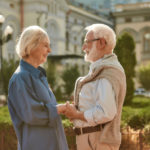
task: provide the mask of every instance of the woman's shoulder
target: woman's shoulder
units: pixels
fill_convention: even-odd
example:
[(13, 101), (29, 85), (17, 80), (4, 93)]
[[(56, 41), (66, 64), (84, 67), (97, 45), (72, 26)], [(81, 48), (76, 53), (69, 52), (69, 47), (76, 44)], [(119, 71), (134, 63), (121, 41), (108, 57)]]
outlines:
[(20, 68), (20, 65), (13, 74), (10, 80), (10, 84), (14, 82), (21, 82), (19, 83), (24, 82), (25, 82), (30, 79), (30, 73), (27, 71)]

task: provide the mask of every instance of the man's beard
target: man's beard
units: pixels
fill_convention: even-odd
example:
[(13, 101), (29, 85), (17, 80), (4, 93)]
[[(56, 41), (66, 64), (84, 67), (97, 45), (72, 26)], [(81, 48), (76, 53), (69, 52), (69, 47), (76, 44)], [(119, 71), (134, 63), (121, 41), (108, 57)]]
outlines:
[[(89, 50), (87, 50), (88, 51), (88, 55), (87, 52), (84, 57), (84, 60), (87, 62), (91, 62), (92, 63), (95, 59), (97, 56), (97, 49), (95, 44), (93, 44), (92, 48)], [(85, 51), (86, 51), (86, 50), (85, 50)]]

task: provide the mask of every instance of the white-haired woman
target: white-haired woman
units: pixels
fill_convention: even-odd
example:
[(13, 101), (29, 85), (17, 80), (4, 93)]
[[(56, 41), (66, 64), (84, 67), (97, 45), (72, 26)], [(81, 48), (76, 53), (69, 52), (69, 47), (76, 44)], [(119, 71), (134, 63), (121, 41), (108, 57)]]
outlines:
[(65, 105), (58, 105), (54, 95), (50, 89), (47, 80), (45, 71), (40, 65), (45, 62), (46, 62), (48, 54), (51, 52), (50, 41), (47, 34), (41, 27), (37, 26), (30, 26), (25, 29), (22, 33), (17, 44), (16, 49), (17, 53), (21, 59), (19, 65), (17, 69), (11, 78), (9, 84), (8, 102), (8, 106), (11, 117), (17, 137), (18, 141), (18, 150), (68, 150), (66, 139), (59, 114), (63, 112), (65, 108)]

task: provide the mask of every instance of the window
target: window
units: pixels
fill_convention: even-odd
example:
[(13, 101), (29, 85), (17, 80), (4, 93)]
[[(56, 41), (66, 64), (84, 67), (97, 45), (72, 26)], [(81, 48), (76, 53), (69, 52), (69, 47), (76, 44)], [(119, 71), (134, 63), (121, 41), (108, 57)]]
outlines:
[(146, 21), (150, 21), (150, 16), (145, 16), (144, 19)]
[(144, 36), (144, 52), (150, 51), (150, 31), (148, 34), (147, 32)]
[(77, 51), (77, 45), (74, 45), (74, 52), (76, 55)]
[(132, 19), (128, 17), (129, 18), (125, 18), (125, 22), (131, 22), (132, 20)]
[(74, 37), (74, 53), (77, 53), (77, 47), (76, 43), (77, 39), (78, 38)]
[(67, 30), (66, 32), (66, 49), (68, 52), (69, 48), (69, 34)]

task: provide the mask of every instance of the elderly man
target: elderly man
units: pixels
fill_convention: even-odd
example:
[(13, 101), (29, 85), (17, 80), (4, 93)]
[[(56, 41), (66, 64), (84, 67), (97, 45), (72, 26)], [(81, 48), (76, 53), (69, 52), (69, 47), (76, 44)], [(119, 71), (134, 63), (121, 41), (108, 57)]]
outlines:
[(66, 106), (67, 108), (64, 114), (73, 121), (74, 125), (74, 130), (76, 134), (76, 138), (77, 150), (118, 150), (121, 142), (120, 123), (122, 108), (126, 91), (126, 80), (124, 70), (118, 60), (116, 55), (112, 52), (116, 44), (116, 36), (114, 32), (111, 28), (106, 25), (102, 24), (94, 24), (86, 28), (87, 32), (84, 43), (82, 48), (85, 53), (85, 61), (91, 62), (90, 69), (88, 75), (81, 77), (76, 81), (74, 98), (74, 104), (67, 103)]

